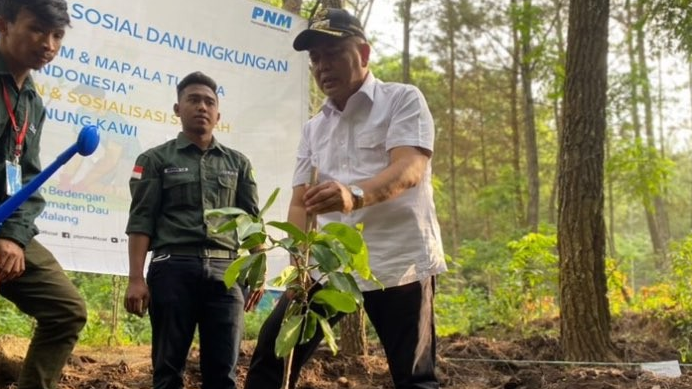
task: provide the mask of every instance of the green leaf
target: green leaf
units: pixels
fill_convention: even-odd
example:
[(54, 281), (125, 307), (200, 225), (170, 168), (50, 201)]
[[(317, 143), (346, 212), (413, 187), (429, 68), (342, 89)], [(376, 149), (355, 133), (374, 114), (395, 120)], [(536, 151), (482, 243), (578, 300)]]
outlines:
[(315, 312), (310, 310), (308, 311), (303, 332), (301, 339), (300, 344), (304, 344), (308, 342), (313, 338), (316, 332), (318, 316)]
[(242, 249), (250, 249), (263, 244), (266, 240), (267, 235), (264, 231), (260, 231), (253, 234), (245, 238), (242, 243), (240, 247)]
[(324, 335), (324, 339), (327, 343), (334, 355), (336, 355), (338, 351), (338, 347), (336, 343), (334, 334), (330, 325), (328, 321), (324, 318), (318, 315), (318, 321), (322, 330)]
[(257, 253), (250, 268), (246, 284), (250, 287), (251, 290), (257, 290), (263, 287), (265, 279), (267, 266), (266, 267), (267, 257), (263, 251), (262, 253)]
[(280, 191), (280, 188), (275, 188), (262, 209), (260, 211), (259, 216), (258, 214), (259, 219), (262, 219), (267, 210), (272, 206), (276, 199)]
[(289, 222), (284, 222), (270, 221), (265, 224), (272, 226), (285, 232), (292, 238), (297, 242), (302, 242), (306, 241), (307, 237), (305, 233), (301, 229), (297, 227), (293, 224)]
[(237, 227), (237, 222), (234, 218), (234, 220), (228, 221), (217, 227), (212, 227), (211, 229), (211, 233), (214, 234), (222, 234), (231, 231), (235, 230)]
[(302, 257), (301, 246), (296, 244), (297, 243), (294, 239), (290, 238), (284, 238), (280, 240), (274, 240), (269, 234), (269, 238), (273, 245), (280, 247), (287, 251), (292, 257)]
[(300, 336), (300, 330), (303, 319), (303, 315), (295, 315), (289, 317), (281, 326), (275, 345), (275, 353), (278, 358), (286, 357), (296, 345)]
[(273, 240), (270, 235), (269, 237), (273, 244), (275, 244), (284, 249), (290, 252), (291, 252), (298, 249), (294, 246), (295, 240), (291, 238), (285, 238), (278, 240)]
[(333, 222), (325, 225), (322, 229), (323, 231), (328, 233), (338, 239), (350, 253), (358, 253), (362, 250), (362, 246), (364, 245), (362, 236), (357, 229), (342, 223)]
[(248, 261), (246, 266), (245, 266), (242, 268), (238, 277), (238, 279), (243, 281), (247, 279), (249, 272), (250, 268), (249, 264), (250, 265), (253, 263), (250, 261)]
[(238, 279), (241, 283), (245, 283), (247, 281), (250, 270), (255, 260), (261, 253), (254, 253), (240, 258), (239, 258), (234, 261), (235, 262), (243, 259), (243, 263), (240, 269), (240, 273), (239, 271)]
[(360, 252), (356, 253), (352, 257), (351, 267), (365, 280), (375, 280), (374, 276), (371, 271), (369, 264), (369, 258), (367, 246), (363, 245)]
[(244, 240), (249, 236), (259, 232), (263, 232), (264, 227), (262, 223), (253, 221), (249, 216), (242, 215), (237, 218), (238, 225), (237, 230), (239, 239)]
[(216, 217), (228, 217), (230, 216), (235, 217), (239, 215), (247, 215), (246, 211), (240, 208), (234, 207), (226, 207), (224, 208), (220, 208), (205, 210), (204, 212), (204, 216), (206, 219)]
[(238, 217), (243, 216), (247, 217), (247, 213), (243, 209), (232, 207), (227, 207), (225, 208), (218, 208), (204, 211), (204, 220), (208, 223), (210, 232), (213, 234), (222, 234), (236, 229)]
[(326, 273), (338, 270), (341, 264), (336, 256), (329, 247), (328, 247), (323, 244), (319, 243), (311, 246), (311, 254), (315, 261), (319, 264), (322, 271)]
[(240, 273), (244, 266), (251, 258), (250, 256), (246, 256), (237, 259), (232, 262), (229, 266), (224, 273), (224, 282), (227, 288), (231, 288), (235, 284), (239, 277)]
[(301, 311), (303, 311), (303, 305), (294, 301), (290, 303), (288, 308), (284, 316), (284, 320), (289, 317), (294, 316), (299, 316), (301, 315)]
[(298, 269), (294, 266), (291, 265), (284, 268), (279, 275), (271, 281), (271, 285), (277, 287), (284, 286), (294, 281), (298, 276)]
[(355, 298), (349, 294), (337, 290), (329, 289), (321, 289), (313, 295), (312, 302), (323, 305), (329, 306), (340, 312), (351, 313), (357, 310), (357, 306)]
[(352, 259), (352, 254), (347, 251), (342, 243), (337, 240), (333, 240), (328, 242), (329, 245), (333, 253), (339, 262), (343, 266), (350, 266)]
[(323, 305), (324, 312), (324, 316), (327, 318), (331, 318), (335, 316), (340, 312), (333, 307), (329, 305)]
[(363, 300), (362, 294), (355, 280), (351, 274), (344, 273), (340, 272), (329, 273), (328, 277), (330, 285), (331, 285), (340, 291), (351, 294), (355, 300), (358, 304), (362, 304)]

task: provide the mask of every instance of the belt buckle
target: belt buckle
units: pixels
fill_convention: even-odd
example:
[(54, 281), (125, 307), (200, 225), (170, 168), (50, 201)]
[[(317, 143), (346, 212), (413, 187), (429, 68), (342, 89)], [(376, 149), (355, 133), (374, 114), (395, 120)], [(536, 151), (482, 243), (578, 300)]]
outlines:
[(201, 252), (203, 258), (211, 258), (212, 256), (212, 250), (206, 247), (202, 249), (202, 254)]

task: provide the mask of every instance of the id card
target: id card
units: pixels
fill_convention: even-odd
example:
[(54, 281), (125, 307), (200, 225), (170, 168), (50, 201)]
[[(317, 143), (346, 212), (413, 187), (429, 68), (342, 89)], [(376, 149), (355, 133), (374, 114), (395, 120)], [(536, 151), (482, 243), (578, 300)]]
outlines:
[(22, 187), (22, 178), (21, 165), (14, 163), (10, 161), (6, 161), (5, 165), (6, 173), (6, 193), (10, 196), (15, 195)]

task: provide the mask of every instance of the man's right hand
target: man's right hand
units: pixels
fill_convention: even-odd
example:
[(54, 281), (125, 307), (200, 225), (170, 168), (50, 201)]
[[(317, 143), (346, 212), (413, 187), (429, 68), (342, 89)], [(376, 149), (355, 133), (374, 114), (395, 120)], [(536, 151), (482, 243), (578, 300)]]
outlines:
[(0, 239), (0, 284), (11, 280), (17, 278), (22, 275), (25, 270), (25, 260), (24, 251), (21, 246), (9, 239)]
[(125, 309), (130, 313), (143, 317), (148, 308), (149, 302), (149, 290), (143, 277), (139, 277), (137, 278), (130, 278), (128, 284), (124, 301)]

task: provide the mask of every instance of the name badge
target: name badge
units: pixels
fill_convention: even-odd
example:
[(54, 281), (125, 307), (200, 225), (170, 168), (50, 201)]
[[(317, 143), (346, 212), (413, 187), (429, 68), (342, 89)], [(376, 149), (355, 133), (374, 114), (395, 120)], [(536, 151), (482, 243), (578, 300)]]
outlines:
[(189, 169), (186, 167), (170, 167), (164, 169), (164, 174), (172, 174), (188, 172)]
[(22, 186), (22, 178), (21, 165), (14, 163), (10, 161), (5, 161), (6, 177), (6, 193), (10, 196), (14, 195), (21, 190)]

